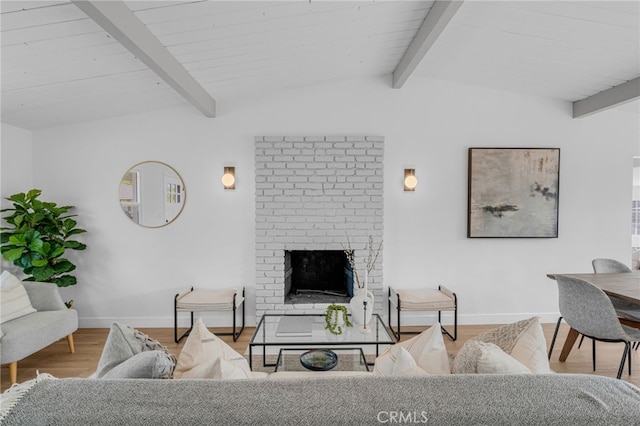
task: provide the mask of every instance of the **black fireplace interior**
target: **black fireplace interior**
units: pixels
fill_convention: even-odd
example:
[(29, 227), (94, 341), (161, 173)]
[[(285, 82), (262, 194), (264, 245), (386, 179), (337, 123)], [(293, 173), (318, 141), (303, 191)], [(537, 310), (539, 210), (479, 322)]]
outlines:
[(285, 251), (285, 302), (290, 303), (306, 302), (321, 303), (347, 302), (353, 295), (353, 284), (352, 271), (345, 254), (342, 250), (304, 250), (302, 251)]

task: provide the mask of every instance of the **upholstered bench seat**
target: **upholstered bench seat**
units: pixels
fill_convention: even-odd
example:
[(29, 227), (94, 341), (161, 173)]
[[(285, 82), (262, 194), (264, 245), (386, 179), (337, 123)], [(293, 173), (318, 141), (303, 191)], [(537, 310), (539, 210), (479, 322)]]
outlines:
[[(194, 312), (219, 311), (232, 311), (233, 323), (233, 329), (231, 333), (215, 333), (219, 335), (232, 335), (235, 342), (244, 329), (245, 325), (245, 305), (244, 288), (208, 289), (201, 289), (195, 290), (192, 286), (176, 294), (174, 298), (174, 339), (177, 344), (183, 338), (189, 335), (194, 326)], [(190, 312), (190, 318), (191, 322), (190, 327), (182, 336), (178, 337), (178, 312)], [(242, 326), (240, 330), (236, 332), (236, 309), (242, 305)]]
[(442, 309), (442, 310), (455, 308), (455, 302), (453, 298), (447, 294), (437, 289), (395, 289), (396, 292), (399, 297), (402, 310), (416, 310), (421, 311)]
[[(389, 327), (397, 340), (400, 340), (401, 332), (401, 311), (438, 311), (438, 321), (441, 322), (441, 311), (454, 311), (454, 333), (452, 334), (442, 326), (442, 331), (455, 341), (457, 338), (457, 295), (446, 287), (441, 285), (436, 289), (423, 288), (405, 289), (389, 287), (388, 309), (389, 311)], [(393, 328), (391, 318), (392, 311), (391, 304), (395, 307), (397, 315), (397, 333)], [(404, 332), (407, 334), (415, 334), (419, 332)]]
[(177, 311), (200, 311), (223, 310), (233, 310), (235, 306), (240, 306), (244, 300), (243, 296), (236, 296), (234, 305), (234, 296), (238, 294), (238, 289), (208, 290), (201, 289), (188, 292), (182, 297), (178, 299)]

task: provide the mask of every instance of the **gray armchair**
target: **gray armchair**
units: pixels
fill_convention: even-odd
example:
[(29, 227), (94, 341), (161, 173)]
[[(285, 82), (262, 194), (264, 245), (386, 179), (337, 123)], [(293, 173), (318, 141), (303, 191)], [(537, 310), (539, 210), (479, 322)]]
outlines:
[(63, 301), (55, 284), (49, 283), (23, 282), (32, 305), (36, 310), (36, 312), (2, 323), (0, 331), (0, 357), (2, 364), (9, 364), (9, 370), (10, 380), (13, 385), (17, 380), (17, 362), (67, 336), (70, 353), (74, 352), (73, 332), (78, 329), (78, 316), (76, 310), (67, 308)]

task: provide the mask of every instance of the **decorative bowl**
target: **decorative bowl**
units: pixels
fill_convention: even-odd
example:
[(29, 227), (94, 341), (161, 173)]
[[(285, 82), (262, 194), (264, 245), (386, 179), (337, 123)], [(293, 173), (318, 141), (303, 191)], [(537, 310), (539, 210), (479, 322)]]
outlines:
[(325, 371), (330, 370), (336, 366), (338, 361), (337, 354), (330, 350), (326, 349), (313, 349), (303, 353), (300, 357), (300, 363), (306, 368), (313, 371)]

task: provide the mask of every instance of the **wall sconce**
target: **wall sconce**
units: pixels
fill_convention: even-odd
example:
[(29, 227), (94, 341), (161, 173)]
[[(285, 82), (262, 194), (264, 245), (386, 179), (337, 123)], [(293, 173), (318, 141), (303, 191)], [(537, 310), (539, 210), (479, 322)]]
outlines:
[(418, 182), (416, 177), (415, 176), (415, 169), (405, 169), (404, 172), (404, 191), (414, 191), (416, 186)]
[(224, 187), (224, 189), (235, 189), (235, 167), (224, 167), (224, 173), (221, 180)]

